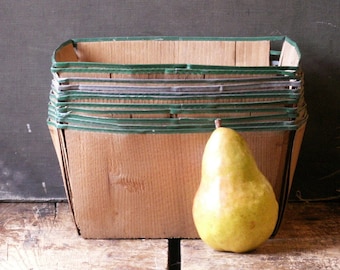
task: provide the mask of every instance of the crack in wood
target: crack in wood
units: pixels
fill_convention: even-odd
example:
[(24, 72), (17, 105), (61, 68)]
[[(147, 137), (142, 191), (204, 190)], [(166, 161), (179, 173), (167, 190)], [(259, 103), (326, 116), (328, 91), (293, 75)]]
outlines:
[(180, 239), (168, 239), (168, 266), (169, 270), (180, 270), (181, 268), (181, 256)]

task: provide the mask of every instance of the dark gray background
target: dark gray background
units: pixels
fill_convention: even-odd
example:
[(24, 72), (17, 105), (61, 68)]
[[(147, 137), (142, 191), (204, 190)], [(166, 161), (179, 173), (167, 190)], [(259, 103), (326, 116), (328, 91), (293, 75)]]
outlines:
[(340, 129), (339, 125), (340, 59), (340, 0), (311, 0), (305, 1), (283, 0), (208, 0), (204, 1), (176, 0), (144, 0), (140, 1), (122, 0), (111, 1), (107, 0), (95, 1), (86, 0), (64, 1), (40, 0), (22, 1), (0, 0), (0, 188), (0, 199), (5, 201), (10, 200), (58, 200), (66, 198), (55, 154), (46, 125), (47, 105), (51, 74), (49, 69), (51, 54), (57, 46), (68, 39), (82, 37), (171, 35), (176, 36), (248, 36), (287, 35), (298, 43), (302, 53), (302, 66), (305, 73), (305, 93), (310, 116), (291, 194), (291, 199), (297, 199), (296, 192), (300, 192), (304, 199), (320, 199), (338, 196), (340, 187), (339, 180), (339, 144)]

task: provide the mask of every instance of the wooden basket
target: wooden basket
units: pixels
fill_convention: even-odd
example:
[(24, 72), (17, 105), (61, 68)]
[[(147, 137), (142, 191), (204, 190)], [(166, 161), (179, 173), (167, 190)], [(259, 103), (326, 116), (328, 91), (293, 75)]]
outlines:
[[(287, 201), (308, 116), (303, 97), (303, 77), (299, 67), (300, 53), (295, 43), (286, 37), (232, 38), (190, 38), (168, 37), (84, 39), (71, 40), (64, 43), (54, 52), (51, 69), (53, 76), (49, 107), (48, 126), (58, 158), (68, 198), (79, 233), (85, 238), (198, 238), (192, 219), (192, 202), (200, 181), (201, 160), (204, 147), (214, 127), (214, 118), (221, 117), (225, 124), (239, 131), (248, 143), (262, 172), (266, 175), (273, 187), (280, 206), (279, 218), (273, 236), (278, 231)], [(285, 112), (277, 117), (276, 112)]]

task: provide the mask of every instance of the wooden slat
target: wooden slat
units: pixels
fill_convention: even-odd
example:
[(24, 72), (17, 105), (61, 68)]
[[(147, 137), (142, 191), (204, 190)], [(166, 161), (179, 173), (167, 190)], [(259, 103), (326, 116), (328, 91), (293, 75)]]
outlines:
[(270, 43), (267, 39), (263, 41), (237, 41), (236, 44), (236, 61), (235, 65), (238, 66), (269, 66), (269, 57)]
[(168, 261), (167, 246), (167, 240), (85, 240), (78, 235), (67, 204), (63, 203), (55, 205), (51, 203), (37, 204), (28, 203), (26, 204), (0, 204), (0, 269), (8, 270), (17, 269), (75, 269), (73, 270), (97, 269), (166, 269)]
[(283, 44), (282, 50), (279, 61), (279, 66), (298, 66), (299, 64), (300, 58), (299, 54), (297, 50), (293, 45), (286, 41)]
[(235, 65), (235, 41), (181, 41), (171, 40), (167, 41), (161, 40), (129, 40), (127, 41), (117, 41), (81, 42), (77, 43), (77, 54), (80, 61), (122, 64), (184, 64), (217, 65)]
[(77, 62), (78, 60), (78, 58), (76, 54), (72, 43), (69, 43), (69, 44), (60, 49), (56, 51), (55, 56), (55, 60), (58, 62)]
[(339, 269), (340, 261), (340, 231), (339, 227), (340, 221), (340, 207), (339, 203), (312, 203), (308, 204), (297, 203), (293, 204), (288, 204), (285, 217), (284, 222), (277, 236), (273, 239), (271, 239), (254, 251), (246, 254), (238, 254), (223, 252), (218, 252), (211, 249), (200, 240), (181, 240), (181, 249), (182, 269), (190, 270), (191, 269), (241, 269), (245, 270), (250, 269), (273, 269), (277, 270), (284, 269)]

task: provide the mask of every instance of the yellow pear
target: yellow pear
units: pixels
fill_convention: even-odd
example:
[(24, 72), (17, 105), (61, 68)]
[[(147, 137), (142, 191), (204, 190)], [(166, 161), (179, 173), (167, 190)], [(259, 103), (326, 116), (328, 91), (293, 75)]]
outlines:
[(241, 253), (250, 251), (255, 249), (267, 240), (271, 235), (275, 227), (278, 216), (278, 204), (271, 185), (264, 175), (261, 173), (245, 140), (235, 131), (229, 128), (222, 127), (218, 126), (211, 135), (205, 147), (202, 159), (202, 169), (201, 182), (194, 199), (193, 206), (193, 217), (195, 225), (199, 235), (204, 242), (212, 248), (219, 251), (227, 251)]

